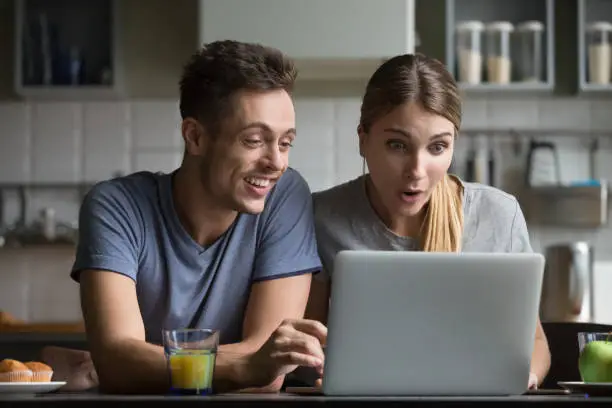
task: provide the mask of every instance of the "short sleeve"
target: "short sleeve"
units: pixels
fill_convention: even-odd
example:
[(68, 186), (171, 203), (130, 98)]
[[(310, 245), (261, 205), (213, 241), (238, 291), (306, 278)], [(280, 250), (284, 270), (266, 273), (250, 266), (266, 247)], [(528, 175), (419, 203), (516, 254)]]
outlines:
[(140, 235), (137, 226), (142, 224), (137, 221), (133, 205), (126, 191), (115, 181), (101, 182), (93, 187), (84, 198), (79, 213), (79, 237), (76, 252), (76, 256), (71, 275), (72, 279), (78, 282), (80, 272), (87, 269), (112, 271), (127, 276), (136, 281), (138, 265)]
[(530, 242), (530, 239), (527, 226), (524, 215), (521, 209), (519, 202), (515, 201), (516, 205), (511, 230), (511, 235), (510, 252), (516, 253), (521, 252), (533, 252)]
[(314, 226), (314, 222), (311, 193), (307, 183), (298, 172), (290, 168), (284, 174), (279, 181), (275, 189), (270, 195), (262, 216), (263, 224), (260, 232), (253, 275), (253, 281), (260, 281), (274, 279), (306, 273), (315, 273), (321, 270), (321, 262), (318, 254)]

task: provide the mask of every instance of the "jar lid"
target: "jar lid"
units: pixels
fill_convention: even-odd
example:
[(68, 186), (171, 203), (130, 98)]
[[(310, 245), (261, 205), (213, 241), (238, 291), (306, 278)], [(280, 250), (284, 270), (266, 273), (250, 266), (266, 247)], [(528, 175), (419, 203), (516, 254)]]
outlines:
[(519, 24), (516, 28), (517, 31), (531, 31), (540, 32), (544, 30), (544, 24), (539, 21), (534, 20), (530, 21), (526, 21)]
[(486, 26), (486, 30), (489, 31), (501, 31), (510, 32), (514, 30), (514, 28), (513, 24), (507, 21), (495, 21), (497, 22), (492, 22), (487, 24)]
[(612, 23), (605, 21), (600, 21), (598, 22), (593, 22), (587, 25), (586, 31), (612, 31)]
[(484, 30), (484, 24), (483, 22), (474, 20), (475, 21), (468, 21), (458, 22), (456, 25), (456, 30), (459, 31), (480, 31)]

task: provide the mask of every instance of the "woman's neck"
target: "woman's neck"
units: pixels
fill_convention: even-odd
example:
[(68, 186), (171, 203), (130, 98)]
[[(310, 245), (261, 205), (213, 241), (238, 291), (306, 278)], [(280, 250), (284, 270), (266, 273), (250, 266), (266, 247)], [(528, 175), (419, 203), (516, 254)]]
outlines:
[(374, 212), (390, 231), (399, 236), (404, 237), (409, 237), (418, 239), (421, 231), (421, 227), (427, 210), (426, 204), (417, 216), (407, 216), (392, 214), (385, 205), (370, 178), (368, 174), (365, 177), (365, 185), (366, 195)]

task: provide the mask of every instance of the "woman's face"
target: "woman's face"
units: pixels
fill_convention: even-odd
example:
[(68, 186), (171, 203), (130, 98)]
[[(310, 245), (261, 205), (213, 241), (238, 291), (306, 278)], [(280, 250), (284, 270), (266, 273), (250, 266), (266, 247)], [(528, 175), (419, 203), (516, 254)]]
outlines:
[(360, 150), (367, 163), (373, 188), (374, 200), (383, 205), (385, 214), (392, 218), (418, 216), (428, 201), (436, 184), (445, 176), (450, 166), (453, 153), (455, 128), (452, 122), (442, 116), (427, 112), (417, 104), (411, 102), (398, 107), (373, 123), (368, 133), (359, 132)]

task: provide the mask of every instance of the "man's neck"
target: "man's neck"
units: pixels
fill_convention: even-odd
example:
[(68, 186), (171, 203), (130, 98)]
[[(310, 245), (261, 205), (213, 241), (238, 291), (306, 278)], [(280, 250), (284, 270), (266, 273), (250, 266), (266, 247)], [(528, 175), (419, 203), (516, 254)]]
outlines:
[(181, 168), (175, 173), (172, 184), (172, 194), (175, 208), (179, 219), (184, 228), (195, 241), (203, 247), (207, 247), (214, 243), (231, 225), (236, 220), (237, 212), (219, 206), (204, 188), (196, 172)]

